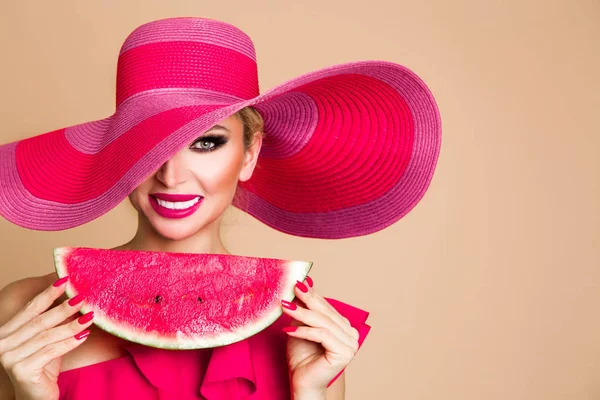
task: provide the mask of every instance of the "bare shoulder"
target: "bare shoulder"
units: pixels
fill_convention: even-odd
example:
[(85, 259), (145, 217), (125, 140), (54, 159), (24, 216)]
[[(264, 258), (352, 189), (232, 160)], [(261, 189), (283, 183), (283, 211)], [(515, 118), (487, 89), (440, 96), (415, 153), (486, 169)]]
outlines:
[(0, 326), (4, 324), (38, 294), (42, 292), (45, 288), (49, 286), (56, 280), (57, 276), (55, 272), (44, 275), (24, 278), (5, 285), (0, 291)]

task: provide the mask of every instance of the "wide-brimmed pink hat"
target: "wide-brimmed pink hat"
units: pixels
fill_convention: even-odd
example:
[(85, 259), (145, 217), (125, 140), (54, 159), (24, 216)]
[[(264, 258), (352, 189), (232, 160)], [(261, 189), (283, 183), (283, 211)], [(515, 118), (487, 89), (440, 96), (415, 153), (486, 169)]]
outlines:
[(299, 76), (259, 95), (257, 65), (253, 43), (245, 33), (230, 24), (205, 18), (171, 18), (143, 24), (131, 33), (121, 48), (117, 69), (116, 112), (106, 118), (49, 132), (0, 146), (0, 214), (15, 224), (34, 230), (62, 230), (75, 227), (98, 218), (119, 204), (141, 183), (176, 153), (218, 122), (247, 106), (255, 107), (265, 120), (265, 137), (257, 166), (251, 179), (240, 184), (233, 204), (273, 228), (297, 236), (319, 238), (341, 238), (365, 235), (382, 229), (401, 219), (418, 203), (428, 189), (438, 158), (441, 142), (441, 121), (435, 100), (425, 83), (405, 66), (383, 61), (359, 61), (332, 66)]

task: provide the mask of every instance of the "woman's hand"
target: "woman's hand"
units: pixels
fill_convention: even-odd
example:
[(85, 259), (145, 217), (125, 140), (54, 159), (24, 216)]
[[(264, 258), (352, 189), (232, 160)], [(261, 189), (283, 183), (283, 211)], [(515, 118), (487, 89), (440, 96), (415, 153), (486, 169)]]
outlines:
[(64, 293), (67, 279), (61, 278), (34, 298), (8, 322), (0, 327), (0, 363), (8, 375), (14, 387), (16, 399), (36, 399), (52, 400), (60, 398), (57, 380), (61, 365), (63, 355), (77, 347), (84, 342), (90, 330), (83, 330), (92, 324), (93, 313), (91, 312), (67, 323), (59, 325), (79, 311), (82, 305), (81, 298), (75, 297), (49, 310), (47, 309)]
[(283, 329), (289, 336), (287, 344), (287, 355), (290, 372), (290, 382), (294, 393), (308, 393), (317, 398), (324, 398), (328, 384), (334, 378), (350, 363), (358, 349), (359, 332), (351, 326), (347, 318), (338, 313), (326, 300), (313, 289), (313, 281), (308, 275), (304, 283), (298, 282), (295, 289), (296, 297), (293, 303), (282, 301), (284, 313), (292, 317), (292, 325)]

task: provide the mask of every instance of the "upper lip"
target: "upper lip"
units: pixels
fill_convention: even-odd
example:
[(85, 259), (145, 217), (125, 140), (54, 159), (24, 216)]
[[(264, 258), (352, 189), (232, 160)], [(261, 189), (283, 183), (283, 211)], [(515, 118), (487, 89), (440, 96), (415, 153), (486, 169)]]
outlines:
[(202, 196), (190, 194), (178, 194), (156, 193), (152, 193), (151, 195), (157, 198), (165, 201), (176, 202), (180, 202), (192, 200)]

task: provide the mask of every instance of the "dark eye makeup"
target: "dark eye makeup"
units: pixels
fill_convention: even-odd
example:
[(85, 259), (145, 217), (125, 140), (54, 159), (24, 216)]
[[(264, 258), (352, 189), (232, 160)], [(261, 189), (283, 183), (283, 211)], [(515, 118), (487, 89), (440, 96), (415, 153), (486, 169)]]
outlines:
[(224, 135), (214, 134), (207, 134), (209, 135), (202, 136), (195, 140), (190, 147), (191, 150), (202, 153), (207, 152), (213, 151), (225, 144), (228, 140)]

